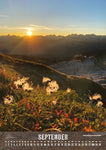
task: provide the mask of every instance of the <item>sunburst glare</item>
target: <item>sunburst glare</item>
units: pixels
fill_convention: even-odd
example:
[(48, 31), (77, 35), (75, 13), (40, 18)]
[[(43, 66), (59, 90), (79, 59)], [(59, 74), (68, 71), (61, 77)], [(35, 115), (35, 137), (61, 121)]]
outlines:
[(28, 36), (31, 36), (32, 35), (32, 31), (30, 30), (28, 30), (27, 33)]

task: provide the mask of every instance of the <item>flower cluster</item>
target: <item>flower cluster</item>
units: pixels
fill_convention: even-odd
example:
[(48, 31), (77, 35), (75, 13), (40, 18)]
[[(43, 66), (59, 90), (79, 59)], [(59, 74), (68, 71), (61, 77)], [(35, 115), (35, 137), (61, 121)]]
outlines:
[[(42, 88), (39, 87), (34, 89), (34, 92), (23, 92), (25, 91), (29, 91), (33, 90), (31, 86), (33, 85), (28, 83), (29, 78), (24, 77), (22, 78), (18, 78), (13, 75), (10, 79), (8, 75), (2, 71), (0, 74), (1, 74), (0, 79), (1, 86), (0, 93), (0, 98), (3, 98), (4, 102), (5, 105), (0, 104), (0, 131), (26, 131), (60, 131), (58, 132), (65, 131), (83, 131), (88, 132), (101, 131), (105, 131), (106, 122), (105, 119), (105, 108), (100, 106), (102, 106), (103, 105), (102, 100), (102, 96), (99, 94), (95, 94), (91, 96), (89, 96), (89, 104), (88, 101), (88, 95), (86, 92), (85, 97), (85, 102), (84, 100), (75, 90), (71, 90), (69, 86), (65, 91), (63, 90), (58, 91), (60, 85), (55, 81), (50, 79), (51, 78), (43, 77), (42, 84), (43, 82), (44, 87)], [(96, 107), (94, 105), (90, 106), (94, 103), (93, 102), (98, 106)], [(44, 93), (50, 94), (49, 96)], [(101, 107), (100, 109), (96, 108)], [(2, 89), (3, 86), (3, 91)]]
[[(57, 92), (57, 91), (59, 88), (59, 86), (56, 81), (53, 80), (52, 82), (51, 79), (47, 77), (43, 77), (42, 83), (45, 84), (47, 83), (46, 90), (47, 94), (51, 94), (52, 93)], [(55, 103), (57, 102), (53, 101), (54, 104), (57, 104)]]
[(57, 92), (57, 91), (59, 88), (59, 86), (56, 81), (52, 80), (54, 81), (49, 82), (46, 88), (46, 90), (47, 94), (51, 94), (52, 93)]
[[(105, 114), (104, 109), (102, 106), (97, 112), (97, 108), (93, 106), (89, 103), (80, 98), (78, 94), (73, 90), (69, 93), (68, 94), (62, 90), (56, 92), (48, 96), (45, 94), (43, 89), (40, 90), (43, 90), (39, 92), (39, 90), (35, 89), (33, 90), (37, 92), (26, 93), (28, 92), (22, 92), (20, 93), (21, 90), (13, 89), (14, 91), (14, 96), (13, 98), (12, 94), (6, 96), (5, 98), (5, 102), (3, 102), (7, 105), (0, 105), (0, 111), (1, 109), (0, 116), (1, 120), (0, 121), (1, 125), (0, 130), (5, 130), (10, 131), (10, 129), (13, 131), (43, 131), (82, 131), (89, 132), (100, 131), (104, 131), (105, 129)], [(18, 96), (17, 101), (16, 100), (15, 91)], [(19, 94), (23, 94), (22, 95), (20, 99)], [(12, 105), (9, 104), (12, 103)], [(8, 121), (5, 120), (7, 119)]]
[(95, 93), (94, 95), (90, 96), (89, 97), (89, 98), (92, 102), (96, 101), (96, 105), (97, 107), (101, 107), (103, 104), (104, 103), (100, 100), (102, 100), (102, 96), (99, 94)]
[(32, 86), (31, 88), (28, 82), (26, 81), (30, 79), (27, 77), (23, 77), (21, 80), (20, 78), (16, 81), (14, 81), (14, 86), (15, 84), (16, 89), (21, 88), (25, 91), (29, 91), (33, 90)]
[(7, 95), (4, 99), (4, 104), (9, 104), (13, 102), (13, 96), (11, 95)]
[(95, 93), (94, 95), (90, 96), (89, 97), (90, 100), (96, 100), (100, 99), (101, 101), (102, 97), (100, 94)]

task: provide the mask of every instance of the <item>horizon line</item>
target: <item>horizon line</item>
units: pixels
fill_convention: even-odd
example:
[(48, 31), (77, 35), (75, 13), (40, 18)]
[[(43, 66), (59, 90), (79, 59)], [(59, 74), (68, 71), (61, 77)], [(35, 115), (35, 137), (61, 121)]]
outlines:
[(89, 35), (102, 36), (106, 36), (106, 34), (102, 34), (90, 33), (84, 33), (86, 34), (80, 33), (72, 33), (70, 34), (35, 34), (30, 36), (26, 35), (14, 34), (0, 34), (0, 36), (14, 36), (27, 37), (31, 37), (29, 38), (36, 36), (63, 36), (66, 37), (64, 36), (77, 35), (83, 35), (84, 36)]

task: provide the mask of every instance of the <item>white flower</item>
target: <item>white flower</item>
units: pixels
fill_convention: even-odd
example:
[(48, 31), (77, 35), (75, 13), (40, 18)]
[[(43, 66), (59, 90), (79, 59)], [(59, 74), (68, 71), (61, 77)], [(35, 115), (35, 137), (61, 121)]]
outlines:
[(51, 81), (51, 79), (47, 77), (43, 77), (42, 83), (47, 83), (45, 82)]
[(16, 80), (18, 81), (14, 81), (14, 84), (16, 88), (17, 90), (20, 84), (21, 84), (20, 80)]
[(71, 92), (71, 89), (69, 88), (67, 88), (66, 92), (69, 93)]
[(21, 80), (20, 78), (16, 81), (14, 81), (14, 84), (17, 90), (20, 86), (21, 86), (28, 80), (30, 79), (26, 77), (23, 77)]
[(5, 97), (4, 100), (4, 104), (11, 104), (9, 103), (13, 102), (13, 96), (11, 94), (9, 97), (9, 95)]
[(30, 83), (25, 83), (24, 85), (23, 83), (22, 89), (25, 91), (29, 91), (33, 90), (32, 86), (31, 88), (29, 84)]
[(101, 101), (102, 97), (100, 94), (95, 93), (94, 95), (90, 96), (89, 97), (90, 100), (95, 100), (100, 99)]
[(98, 107), (100, 107), (104, 104), (100, 101), (97, 101), (99, 102), (95, 105)]
[(59, 86), (56, 81), (52, 81), (50, 82), (49, 82), (47, 86), (46, 91), (48, 94), (55, 92), (57, 92), (57, 91), (59, 88)]
[(57, 102), (58, 101), (54, 100), (52, 102), (55, 106)]

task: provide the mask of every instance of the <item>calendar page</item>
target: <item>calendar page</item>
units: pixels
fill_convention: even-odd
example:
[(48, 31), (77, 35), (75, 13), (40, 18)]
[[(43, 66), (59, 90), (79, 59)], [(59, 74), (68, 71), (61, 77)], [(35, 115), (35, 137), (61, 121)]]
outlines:
[(106, 18), (106, 0), (0, 0), (0, 150), (20, 150), (24, 149), (29, 150), (39, 150), (44, 149), (49, 150), (72, 149), (104, 150), (106, 147)]

